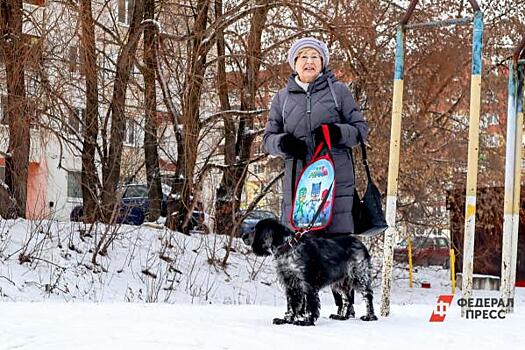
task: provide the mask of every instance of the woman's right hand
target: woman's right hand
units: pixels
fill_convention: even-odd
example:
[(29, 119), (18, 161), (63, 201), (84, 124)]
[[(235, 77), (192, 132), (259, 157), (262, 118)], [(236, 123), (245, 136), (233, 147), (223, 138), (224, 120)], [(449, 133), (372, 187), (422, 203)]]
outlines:
[(283, 153), (284, 153), (298, 159), (305, 159), (307, 152), (307, 146), (305, 142), (297, 138), (291, 134), (285, 134), (280, 141), (280, 147)]

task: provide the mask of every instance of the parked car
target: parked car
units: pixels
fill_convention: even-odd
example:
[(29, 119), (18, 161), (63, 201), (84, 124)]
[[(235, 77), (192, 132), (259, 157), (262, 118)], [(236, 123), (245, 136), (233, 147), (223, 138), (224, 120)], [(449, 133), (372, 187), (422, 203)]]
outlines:
[(278, 219), (276, 215), (272, 212), (267, 210), (254, 210), (248, 214), (241, 224), (240, 229), (239, 235), (241, 236), (244, 234), (252, 232), (255, 228), (255, 225), (261, 220), (269, 218)]
[[(442, 237), (435, 237), (417, 236), (412, 238), (412, 264), (418, 266), (440, 265), (445, 268), (449, 268), (449, 243), (447, 239)], [(399, 243), (399, 245), (394, 248), (394, 260), (403, 263), (408, 263), (408, 241), (405, 239)]]
[[(136, 225), (141, 225), (144, 221), (147, 215), (149, 209), (148, 188), (146, 184), (129, 184), (118, 187), (117, 191), (118, 195), (120, 199), (118, 213), (115, 221), (118, 223)], [(199, 202), (192, 214), (192, 218), (190, 222), (190, 230), (199, 230), (206, 231), (203, 229), (204, 223), (204, 213), (202, 203)], [(79, 205), (74, 207), (70, 215), (70, 221), (80, 221), (83, 214), (83, 206)], [(167, 213), (167, 194), (166, 188), (163, 188), (163, 195), (161, 201), (161, 216), (165, 217)]]

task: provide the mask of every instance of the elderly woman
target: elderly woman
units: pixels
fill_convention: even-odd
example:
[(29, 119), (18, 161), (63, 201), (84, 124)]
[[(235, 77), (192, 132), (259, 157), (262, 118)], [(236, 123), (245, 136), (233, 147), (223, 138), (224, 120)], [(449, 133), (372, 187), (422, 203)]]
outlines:
[[(278, 92), (273, 100), (263, 139), (265, 148), (270, 154), (283, 156), (285, 160), (285, 175), (281, 222), (290, 225), (289, 220), (292, 203), (291, 172), (294, 158), (308, 161), (313, 155), (317, 142), (322, 139), (322, 124), (328, 126), (333, 149), (332, 151), (335, 168), (336, 183), (334, 211), (331, 222), (326, 231), (329, 236), (353, 232), (354, 228), (352, 209), (355, 180), (352, 157), (349, 148), (358, 145), (358, 134), (366, 139), (368, 126), (347, 87), (336, 79), (332, 72), (328, 69), (329, 53), (326, 44), (314, 38), (302, 38), (294, 43), (288, 52), (288, 60), (293, 72), (289, 79), (286, 87)], [(298, 175), (301, 169), (297, 169)]]

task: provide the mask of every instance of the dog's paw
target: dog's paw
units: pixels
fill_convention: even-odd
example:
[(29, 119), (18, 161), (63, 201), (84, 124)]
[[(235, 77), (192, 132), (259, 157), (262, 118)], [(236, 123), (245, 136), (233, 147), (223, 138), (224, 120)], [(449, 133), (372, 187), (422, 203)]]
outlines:
[(361, 316), (360, 320), (361, 319), (363, 321), (377, 321), (378, 319), (376, 315), (373, 314), (369, 315)]
[(295, 325), (300, 326), (314, 326), (315, 324), (313, 319), (309, 318), (305, 318), (303, 319), (296, 320), (292, 323)]
[(284, 318), (274, 318), (273, 320), (273, 324), (275, 325), (292, 324), (293, 322), (292, 320)]
[(347, 317), (337, 314), (332, 314), (328, 317), (331, 319), (336, 320), (347, 320), (351, 317)]

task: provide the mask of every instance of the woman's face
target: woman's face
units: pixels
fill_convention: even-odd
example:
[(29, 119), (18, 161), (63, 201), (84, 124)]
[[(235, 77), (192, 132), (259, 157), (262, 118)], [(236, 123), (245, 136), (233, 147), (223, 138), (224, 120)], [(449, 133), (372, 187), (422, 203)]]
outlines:
[(301, 52), (297, 58), (295, 62), (295, 69), (298, 74), (300, 80), (305, 83), (311, 83), (317, 78), (320, 73), (322, 69), (322, 59), (320, 54), (317, 50), (313, 49), (308, 49)]

